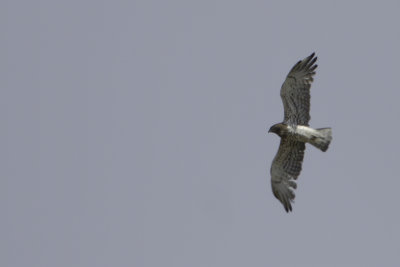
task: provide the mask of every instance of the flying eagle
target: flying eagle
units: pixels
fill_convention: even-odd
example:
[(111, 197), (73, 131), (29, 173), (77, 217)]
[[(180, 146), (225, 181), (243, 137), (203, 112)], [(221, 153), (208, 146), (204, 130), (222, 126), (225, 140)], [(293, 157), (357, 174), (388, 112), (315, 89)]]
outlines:
[(278, 200), (282, 203), (287, 213), (292, 210), (291, 202), (293, 202), (295, 197), (294, 191), (297, 187), (296, 180), (300, 173), (302, 168), (302, 162), (304, 157), (305, 143), (309, 143), (324, 152), (327, 150), (332, 138), (332, 132), (331, 128), (312, 129), (308, 123), (310, 119), (310, 89), (317, 66), (315, 63), (318, 57), (314, 57), (315, 53), (311, 55), (295, 64), (287, 76), (281, 88), (280, 93), (284, 108), (284, 122), (273, 125), (269, 131), (276, 134), (281, 137), (280, 146), (271, 166), (271, 184), (273, 193)]

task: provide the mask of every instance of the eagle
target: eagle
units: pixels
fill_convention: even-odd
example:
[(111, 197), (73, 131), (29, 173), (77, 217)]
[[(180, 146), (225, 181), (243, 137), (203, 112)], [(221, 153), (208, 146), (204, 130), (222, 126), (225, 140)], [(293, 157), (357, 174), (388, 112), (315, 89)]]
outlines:
[(294, 191), (297, 187), (296, 180), (301, 171), (306, 142), (325, 152), (327, 150), (332, 139), (332, 132), (331, 128), (324, 128), (314, 129), (309, 127), (310, 113), (310, 88), (315, 74), (317, 57), (313, 53), (304, 59), (297, 62), (289, 72), (281, 88), (280, 93), (284, 108), (284, 117), (283, 122), (272, 125), (268, 132), (277, 134), (281, 139), (278, 151), (273, 160), (270, 170), (272, 191), (274, 195), (283, 205), (286, 212), (292, 211), (292, 204), (294, 201), (295, 195)]

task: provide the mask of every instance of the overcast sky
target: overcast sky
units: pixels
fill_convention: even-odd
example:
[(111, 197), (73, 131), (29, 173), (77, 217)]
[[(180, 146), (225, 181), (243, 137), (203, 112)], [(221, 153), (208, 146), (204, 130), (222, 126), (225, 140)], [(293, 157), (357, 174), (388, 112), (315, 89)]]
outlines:
[[(133, 266), (137, 267), (282, 266), (399, 266), (400, 213), (398, 193), (400, 186), (399, 168), (400, 134), (399, 80), (400, 72), (400, 2), (396, 1), (209, 1), (129, 1), (59, 0), (24, 1), (4, 0), (0, 7), (0, 85), (0, 177), (0, 267), (70, 267)], [(283, 120), (283, 108), (279, 94), (280, 87), (291, 66), (314, 51), (318, 56), (318, 69), (311, 90), (311, 127), (333, 127), (333, 140), (326, 154), (308, 145), (292, 212), (288, 215), (271, 191), (269, 168), (279, 144), (279, 137), (266, 133), (271, 125)]]

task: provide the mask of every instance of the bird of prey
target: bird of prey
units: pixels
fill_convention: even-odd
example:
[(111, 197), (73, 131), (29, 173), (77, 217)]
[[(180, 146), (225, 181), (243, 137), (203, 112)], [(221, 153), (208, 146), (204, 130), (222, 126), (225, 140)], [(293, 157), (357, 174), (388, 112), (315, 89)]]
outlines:
[(305, 143), (309, 143), (324, 152), (327, 150), (332, 138), (332, 132), (331, 128), (326, 128), (314, 129), (309, 127), (310, 113), (310, 89), (314, 74), (317, 67), (315, 53), (311, 55), (295, 64), (287, 76), (281, 88), (280, 93), (284, 108), (284, 119), (282, 123), (278, 123), (272, 126), (268, 131), (278, 135), (281, 139), (279, 149), (274, 159), (270, 170), (271, 176), (271, 183), (273, 194), (283, 205), (287, 213), (292, 210), (292, 203), (295, 197), (294, 191), (297, 187), (296, 180), (301, 171), (305, 148)]

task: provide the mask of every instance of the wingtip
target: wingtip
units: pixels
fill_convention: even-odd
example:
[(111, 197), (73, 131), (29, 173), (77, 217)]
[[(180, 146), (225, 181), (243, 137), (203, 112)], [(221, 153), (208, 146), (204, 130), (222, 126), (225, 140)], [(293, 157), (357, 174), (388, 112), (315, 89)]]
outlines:
[(285, 210), (287, 213), (292, 212), (292, 207), (290, 203), (287, 203), (289, 204), (284, 206)]
[(312, 52), (312, 54), (306, 58), (310, 60), (313, 59), (311, 60), (315, 61), (319, 58), (317, 57), (315, 52)]

